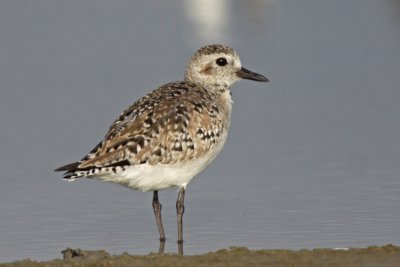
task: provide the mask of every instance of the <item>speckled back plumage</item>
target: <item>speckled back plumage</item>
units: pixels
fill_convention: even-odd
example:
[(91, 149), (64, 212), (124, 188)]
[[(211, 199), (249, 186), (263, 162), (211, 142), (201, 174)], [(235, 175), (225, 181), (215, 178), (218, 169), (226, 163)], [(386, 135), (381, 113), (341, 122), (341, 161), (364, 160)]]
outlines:
[[(215, 97), (204, 88), (190, 82), (174, 82), (162, 86), (144, 97), (125, 110), (111, 126), (103, 141), (83, 159), (79, 169), (111, 167), (107, 171), (112, 171), (124, 166), (148, 163), (152, 165), (157, 164), (171, 164), (203, 156), (219, 139), (228, 126), (224, 121), (226, 121), (227, 112), (222, 112), (218, 106), (213, 102)], [(90, 170), (85, 173), (90, 175)]]
[[(67, 171), (63, 178), (71, 180), (80, 177), (93, 177), (120, 183), (136, 189), (145, 190), (151, 190), (173, 186), (185, 186), (190, 179), (208, 165), (221, 150), (225, 142), (230, 122), (231, 104), (230, 86), (239, 79), (236, 72), (241, 66), (240, 60), (235, 51), (228, 47), (220, 45), (209, 45), (198, 50), (189, 61), (185, 74), (185, 80), (169, 83), (162, 86), (140, 99), (122, 113), (113, 123), (102, 141), (80, 161), (58, 168), (57, 171)], [(171, 180), (164, 183), (159, 181), (146, 183), (139, 180), (148, 175), (154, 175), (155, 166), (164, 168), (158, 172), (160, 179)], [(189, 170), (180, 175), (185, 176), (181, 181), (172, 180), (174, 170), (169, 174), (163, 174), (173, 169), (164, 169), (165, 166)], [(228, 59), (230, 65), (225, 68), (221, 68), (215, 63), (215, 59), (221, 57)], [(152, 189), (151, 183), (161, 183)]]
[(160, 238), (159, 252), (163, 254), (165, 246), (165, 236), (161, 213), (162, 207), (158, 197), (158, 190), (176, 186), (180, 188), (176, 203), (178, 234), (178, 253), (183, 255), (183, 216), (185, 208), (184, 203), (186, 187), (190, 181), (213, 161), (222, 149), (226, 140), (230, 122), (232, 103), (230, 89), (233, 84), (240, 79), (244, 79), (267, 82), (267, 78), (242, 67), (239, 57), (234, 50), (226, 46), (218, 45), (209, 45), (199, 49), (190, 59), (185, 71), (184, 80), (165, 84), (137, 101), (120, 115), (113, 123), (102, 141), (80, 161), (60, 167), (55, 171), (66, 171), (64, 178), (70, 181), (80, 177), (94, 178), (120, 184), (136, 190), (147, 191), (153, 191), (152, 207), (155, 215)]

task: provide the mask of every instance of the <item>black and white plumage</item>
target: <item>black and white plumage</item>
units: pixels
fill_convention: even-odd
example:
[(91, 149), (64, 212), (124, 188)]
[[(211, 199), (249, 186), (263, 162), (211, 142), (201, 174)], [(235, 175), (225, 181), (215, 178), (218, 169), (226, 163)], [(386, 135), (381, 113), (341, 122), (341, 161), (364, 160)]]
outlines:
[(165, 240), (164, 232), (161, 219), (161, 206), (158, 201), (158, 190), (176, 186), (180, 189), (177, 203), (178, 221), (178, 242), (182, 243), (182, 226), (183, 202), (185, 189), (190, 180), (210, 164), (222, 149), (226, 140), (230, 122), (232, 103), (230, 89), (235, 82), (241, 79), (247, 79), (264, 82), (269, 81), (265, 77), (243, 68), (237, 54), (232, 48), (221, 45), (209, 45), (199, 49), (193, 56), (187, 66), (184, 80), (165, 84), (137, 101), (123, 112), (113, 123), (102, 141), (80, 161), (60, 167), (55, 171), (65, 171), (64, 179), (71, 180), (83, 177), (91, 178), (118, 183), (137, 190), (146, 191), (154, 191), (153, 206), (155, 212), (161, 240)]

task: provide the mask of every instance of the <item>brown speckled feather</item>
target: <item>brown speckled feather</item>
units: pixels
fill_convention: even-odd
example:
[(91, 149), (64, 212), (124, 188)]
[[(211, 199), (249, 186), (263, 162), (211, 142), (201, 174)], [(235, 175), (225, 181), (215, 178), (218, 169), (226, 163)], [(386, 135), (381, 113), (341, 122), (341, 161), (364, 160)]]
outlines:
[(183, 234), (182, 219), (184, 211), (184, 199), (186, 187), (191, 180), (208, 166), (217, 156), (224, 146), (229, 128), (232, 104), (230, 89), (235, 82), (241, 79), (245, 79), (266, 82), (267, 78), (242, 67), (240, 59), (234, 50), (226, 46), (220, 45), (209, 45), (199, 49), (191, 58), (186, 68), (184, 81), (168, 83), (162, 86), (140, 99), (122, 113), (111, 126), (102, 141), (80, 161), (60, 167), (55, 171), (66, 171), (63, 178), (71, 182), (76, 178), (83, 177), (94, 178), (123, 185), (136, 190), (147, 191), (154, 191), (152, 204), (160, 236), (160, 253), (164, 252), (165, 237), (161, 215), (161, 205), (158, 199), (158, 190), (173, 187), (180, 187), (176, 204), (178, 232), (178, 252), (183, 255)]
[(224, 107), (219, 107), (215, 101), (218, 97), (202, 87), (190, 82), (174, 82), (162, 86), (139, 100), (123, 112), (111, 126), (103, 141), (82, 160), (78, 168), (83, 169), (94, 167), (104, 167), (120, 163), (133, 165), (146, 163), (153, 164), (169, 164), (200, 157), (216, 143), (227, 127), (226, 122), (227, 111), (220, 111)]
[[(78, 177), (95, 177), (116, 182), (145, 190), (153, 188), (151, 184), (154, 183), (154, 188), (162, 188), (175, 185), (184, 185), (211, 162), (221, 150), (225, 142), (230, 122), (231, 108), (230, 86), (241, 78), (262, 81), (268, 81), (265, 77), (242, 68), (239, 57), (233, 49), (223, 45), (209, 45), (199, 49), (190, 60), (185, 71), (185, 80), (166, 84), (153, 91), (137, 101), (120, 115), (111, 126), (102, 141), (80, 161), (60, 167), (55, 171), (66, 171), (64, 179), (72, 179)], [(181, 177), (180, 181), (174, 179), (175, 175)], [(152, 171), (156, 173), (154, 180)]]

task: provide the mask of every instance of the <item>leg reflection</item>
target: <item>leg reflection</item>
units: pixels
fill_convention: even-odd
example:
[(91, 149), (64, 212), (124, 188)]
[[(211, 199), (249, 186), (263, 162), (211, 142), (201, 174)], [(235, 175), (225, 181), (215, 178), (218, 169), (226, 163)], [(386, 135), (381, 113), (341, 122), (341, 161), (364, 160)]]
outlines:
[(179, 255), (183, 255), (183, 241), (181, 242), (178, 241), (178, 253)]
[(160, 239), (159, 249), (159, 253), (164, 253), (165, 247), (165, 239), (163, 240)]

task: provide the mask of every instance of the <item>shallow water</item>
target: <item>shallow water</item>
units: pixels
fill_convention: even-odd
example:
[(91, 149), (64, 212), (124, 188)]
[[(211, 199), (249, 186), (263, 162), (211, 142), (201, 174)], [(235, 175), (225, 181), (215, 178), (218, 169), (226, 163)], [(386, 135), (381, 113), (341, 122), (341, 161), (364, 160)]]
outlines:
[(376, 246), (365, 248), (356, 248), (345, 250), (322, 249), (308, 250), (305, 249), (296, 251), (290, 250), (252, 250), (242, 247), (233, 247), (228, 249), (224, 249), (199, 255), (182, 256), (175, 254), (165, 254), (129, 255), (127, 252), (119, 255), (111, 255), (103, 250), (91, 251), (87, 251), (79, 249), (66, 249), (63, 253), (63, 260), (59, 259), (39, 263), (27, 260), (10, 263), (6, 265), (7, 267), (30, 266), (38, 267), (43, 266), (49, 267), (66, 265), (71, 266), (137, 266), (196, 266), (216, 266), (223, 265), (246, 266), (267, 266), (271, 267), (278, 266), (332, 266), (351, 267), (356, 266), (371, 267), (375, 266), (388, 267), (397, 266), (400, 259), (400, 248), (392, 245), (388, 245), (380, 247)]
[[(246, 246), (253, 249), (268, 248), (360, 247), (391, 243), (399, 245), (400, 209), (400, 119), (400, 89), (400, 53), (400, 6), (397, 1), (356, 0), (352, 1), (259, 1), (237, 2), (221, 1), (202, 12), (196, 1), (148, 1), (144, 3), (95, 1), (82, 3), (41, 0), (22, 4), (14, 1), (0, 2), (0, 179), (0, 262), (29, 257), (40, 260), (56, 258), (63, 248), (104, 249), (112, 253), (144, 254), (158, 250), (157, 231), (151, 204), (152, 193), (137, 192), (112, 184), (88, 180), (66, 183), (52, 170), (60, 165), (79, 159), (99, 141), (115, 117), (127, 106), (153, 88), (167, 81), (181, 79), (186, 61), (196, 49), (206, 43), (219, 42), (228, 43), (240, 53), (243, 65), (270, 78), (271, 83), (240, 82), (233, 88), (234, 106), (230, 135), (225, 149), (213, 165), (191, 182), (187, 190), (184, 222), (185, 254), (196, 254), (230, 246)], [(175, 188), (160, 192), (167, 240), (166, 251), (176, 251)]]

